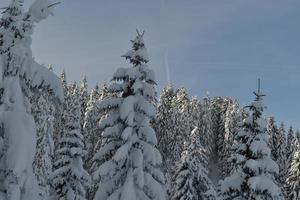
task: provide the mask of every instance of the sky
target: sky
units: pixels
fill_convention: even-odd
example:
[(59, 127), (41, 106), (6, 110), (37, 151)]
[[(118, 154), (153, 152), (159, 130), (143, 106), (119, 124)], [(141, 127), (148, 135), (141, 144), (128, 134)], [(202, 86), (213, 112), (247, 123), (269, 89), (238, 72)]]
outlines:
[[(131, 47), (130, 40), (134, 38), (136, 29), (145, 30), (145, 40), (151, 60), (149, 64), (156, 72), (159, 90), (169, 83), (177, 87), (186, 87), (192, 96), (196, 96), (200, 99), (208, 93), (211, 96), (228, 96), (238, 99), (242, 105), (248, 105), (254, 98), (253, 92), (257, 87), (257, 79), (261, 78), (262, 90), (265, 94), (266, 114), (274, 116), (278, 123), (284, 121), (287, 126), (291, 125), (300, 129), (300, 36), (300, 0), (294, 0), (184, 0), (62, 0), (62, 4), (58, 5), (55, 10), (55, 16), (51, 17), (37, 25), (33, 37), (33, 54), (37, 61), (46, 65), (52, 64), (58, 74), (65, 68), (69, 82), (80, 79), (86, 74), (91, 88), (98, 82), (102, 83), (110, 80), (115, 70), (119, 67), (128, 67), (129, 65), (121, 56)], [(9, 0), (1, 0), (0, 7), (6, 6)], [(24, 0), (27, 7), (33, 0)]]

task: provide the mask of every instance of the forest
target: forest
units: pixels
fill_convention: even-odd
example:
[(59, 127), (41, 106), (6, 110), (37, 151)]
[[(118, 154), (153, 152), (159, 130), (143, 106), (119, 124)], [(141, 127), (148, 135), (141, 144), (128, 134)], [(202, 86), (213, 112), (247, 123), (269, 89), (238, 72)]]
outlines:
[(168, 200), (295, 200), (300, 199), (300, 148), (299, 144), (300, 132), (281, 122), (277, 122), (275, 116), (265, 116), (264, 93), (259, 83), (253, 94), (249, 94), (249, 105), (241, 105), (235, 98), (209, 95), (201, 99), (191, 96), (185, 87), (176, 88), (167, 84), (159, 95), (156, 88), (160, 84), (155, 77), (155, 73), (147, 63), (150, 61), (144, 38), (146, 32), (137, 30), (133, 40), (129, 41), (128, 51), (123, 55), (124, 61), (130, 63), (131, 68), (119, 68), (111, 76), (110, 81), (102, 85), (89, 86), (85, 76), (80, 81), (68, 81), (68, 74), (63, 71), (59, 76), (53, 72), (53, 66), (48, 67), (38, 64), (35, 60), (31, 50), (32, 35), (37, 24), (53, 13), (53, 8), (59, 4), (44, 0), (36, 0), (26, 12), (21, 0), (11, 0), (10, 4), (4, 8), (0, 21), (0, 65), (1, 71), (0, 92), (0, 200)]

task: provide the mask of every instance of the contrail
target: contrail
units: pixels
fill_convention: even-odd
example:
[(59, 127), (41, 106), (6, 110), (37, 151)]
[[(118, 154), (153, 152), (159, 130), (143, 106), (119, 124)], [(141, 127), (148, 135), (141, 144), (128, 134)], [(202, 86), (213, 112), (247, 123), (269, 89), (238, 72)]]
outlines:
[(164, 63), (166, 72), (166, 76), (168, 85), (171, 85), (170, 71), (168, 57), (168, 49), (166, 49), (164, 57)]
[[(165, 50), (164, 55), (164, 65), (166, 73), (166, 77), (167, 83), (169, 86), (171, 83), (170, 72), (168, 56), (168, 46), (166, 43), (163, 48)], [(161, 19), (160, 22), (161, 24), (162, 22), (161, 27), (163, 38), (165, 38), (165, 32), (167, 31), (163, 30), (164, 28), (165, 27), (163, 21), (164, 23), (164, 13), (166, 4), (165, 0), (161, 0), (160, 3), (160, 13), (161, 11), (160, 15)]]

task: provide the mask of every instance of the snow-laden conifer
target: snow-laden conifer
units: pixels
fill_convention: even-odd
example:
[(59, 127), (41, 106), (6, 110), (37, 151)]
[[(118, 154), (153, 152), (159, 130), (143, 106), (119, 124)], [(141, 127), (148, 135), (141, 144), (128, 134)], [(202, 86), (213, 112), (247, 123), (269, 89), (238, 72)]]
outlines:
[(8, 7), (4, 8), (0, 21), (0, 50), (1, 86), (0, 121), (2, 133), (0, 135), (3, 136), (5, 143), (5, 150), (0, 162), (1, 167), (5, 173), (5, 180), (0, 180), (2, 184), (0, 190), (5, 192), (5, 195), (8, 200), (31, 199), (37, 198), (37, 187), (35, 178), (32, 167), (35, 153), (36, 141), (36, 133), (34, 121), (31, 112), (31, 108), (29, 100), (31, 93), (31, 89), (39, 87), (49, 87), (57, 98), (62, 99), (62, 92), (61, 85), (57, 77), (45, 67), (37, 63), (33, 58), (31, 50), (31, 36), (33, 32), (35, 24), (48, 17), (53, 11), (54, 4), (47, 0), (35, 0), (26, 13), (23, 9), (22, 1), (18, 0), (12, 0)]
[(233, 163), (233, 170), (232, 174), (221, 181), (221, 198), (225, 200), (240, 199), (250, 199), (273, 200), (283, 200), (283, 194), (275, 179), (275, 176), (279, 171), (278, 165), (271, 159), (271, 152), (268, 143), (268, 136), (266, 132), (266, 122), (262, 115), (264, 107), (263, 104), (262, 94), (258, 91), (255, 95), (256, 97), (254, 102), (249, 106), (250, 112), (249, 116), (244, 120), (236, 137), (235, 143), (233, 146), (233, 155), (231, 159)]
[(75, 84), (71, 87), (75, 90), (69, 90), (66, 101), (66, 107), (65, 130), (64, 134), (60, 140), (59, 145), (59, 149), (57, 149), (57, 153), (58, 157), (54, 164), (55, 170), (51, 177), (51, 184), (55, 191), (55, 198), (61, 199), (74, 200), (82, 200), (86, 199), (86, 190), (90, 183), (90, 177), (83, 167), (83, 158), (86, 153), (84, 149), (84, 138), (81, 132), (81, 128), (80, 123), (81, 120), (79, 91)]
[(287, 194), (286, 199), (291, 200), (299, 200), (300, 198), (300, 184), (299, 180), (300, 174), (300, 149), (298, 144), (293, 155), (291, 166), (289, 170), (288, 176), (286, 181), (287, 185)]
[(37, 99), (34, 103), (32, 109), (33, 115), (35, 120), (37, 133), (37, 144), (36, 153), (33, 165), (34, 173), (37, 178), (38, 182), (39, 190), (39, 199), (48, 199), (50, 195), (50, 176), (52, 172), (52, 168), (53, 164), (52, 162), (54, 149), (53, 134), (53, 122), (54, 118), (53, 116), (54, 112), (54, 108), (47, 98), (46, 93), (38, 93)]
[(295, 136), (294, 131), (292, 126), (291, 125), (288, 131), (287, 138), (286, 150), (286, 154), (287, 172), (291, 169), (290, 168), (292, 162), (293, 156), (296, 148), (294, 140), (295, 140)]
[(163, 174), (159, 168), (162, 162), (160, 152), (156, 149), (157, 141), (155, 132), (150, 125), (150, 121), (155, 115), (156, 94), (155, 87), (156, 82), (153, 70), (146, 65), (149, 60), (142, 34), (138, 33), (135, 39), (131, 41), (133, 45), (132, 49), (122, 56), (129, 60), (133, 67), (129, 68), (120, 68), (114, 73), (113, 81), (109, 87), (110, 92), (116, 92), (115, 96), (106, 98), (98, 107), (108, 110), (108, 115), (101, 120), (100, 127), (104, 130), (102, 134), (104, 143), (94, 157), (103, 162), (100, 166), (94, 173), (94, 178), (100, 181), (94, 200), (106, 200), (110, 199), (121, 200), (165, 200), (165, 192), (164, 187), (165, 179)]
[(197, 127), (195, 127), (192, 132), (190, 136), (190, 143), (186, 143), (186, 147), (181, 156), (181, 161), (178, 166), (176, 172), (176, 181), (174, 193), (172, 197), (173, 200), (213, 200), (218, 199), (212, 183), (208, 177), (208, 173), (207, 169), (208, 161), (206, 155), (206, 151), (201, 144), (199, 135), (199, 131)]

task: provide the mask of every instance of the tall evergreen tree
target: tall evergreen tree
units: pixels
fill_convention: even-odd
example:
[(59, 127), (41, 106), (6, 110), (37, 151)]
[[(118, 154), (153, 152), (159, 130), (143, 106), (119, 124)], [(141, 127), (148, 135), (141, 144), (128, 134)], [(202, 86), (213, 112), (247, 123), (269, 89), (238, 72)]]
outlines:
[(202, 144), (206, 149), (207, 155), (209, 160), (211, 159), (213, 151), (214, 141), (213, 125), (212, 118), (210, 97), (208, 96), (207, 96), (203, 98), (203, 99), (200, 106), (200, 115), (199, 130), (201, 138)]
[(48, 199), (50, 195), (50, 186), (49, 182), (50, 176), (52, 172), (52, 164), (53, 166), (52, 160), (54, 148), (53, 135), (53, 118), (54, 108), (48, 100), (46, 93), (39, 94), (37, 99), (34, 103), (32, 109), (33, 115), (35, 119), (37, 132), (37, 149), (33, 165), (34, 173), (38, 179), (39, 191), (39, 195), (40, 199)]
[(143, 34), (138, 33), (135, 39), (131, 41), (133, 45), (132, 50), (128, 51), (123, 57), (129, 60), (133, 67), (131, 68), (121, 68), (116, 71), (113, 78), (113, 82), (110, 86), (110, 91), (115, 92), (118, 96), (106, 98), (101, 104), (100, 108), (109, 110), (107, 117), (102, 119), (100, 126), (104, 131), (103, 135), (105, 142), (95, 157), (104, 162), (94, 173), (94, 177), (100, 181), (98, 189), (94, 198), (96, 200), (116, 199), (117, 200), (165, 200), (164, 184), (165, 182), (164, 176), (159, 167), (162, 162), (161, 156), (159, 152), (156, 148), (157, 142), (155, 131), (150, 127), (150, 121), (155, 115), (155, 105), (156, 101), (155, 82), (154, 72), (146, 65), (149, 59), (143, 38)]
[(213, 200), (218, 199), (212, 183), (208, 177), (207, 165), (208, 163), (205, 150), (201, 144), (200, 139), (199, 131), (196, 126), (191, 133), (191, 137), (190, 144), (185, 144), (187, 145), (186, 150), (182, 152), (181, 161), (177, 169), (176, 176), (176, 186), (174, 194), (172, 198), (174, 200)]
[(291, 170), (290, 169), (290, 168), (292, 161), (295, 149), (294, 142), (293, 142), (295, 138), (295, 136), (294, 131), (292, 126), (291, 125), (288, 131), (287, 137), (286, 150), (286, 155), (287, 171)]
[(249, 107), (251, 114), (244, 120), (238, 133), (236, 136), (236, 142), (233, 148), (233, 152), (232, 161), (234, 166), (233, 173), (222, 181), (221, 182), (221, 189), (222, 199), (226, 200), (239, 199), (283, 200), (283, 197), (281, 189), (277, 184), (274, 176), (278, 173), (278, 166), (272, 159), (270, 149), (268, 145), (268, 137), (266, 131), (266, 121), (262, 116), (264, 108), (263, 103), (263, 95), (259, 92), (254, 93), (256, 97), (254, 102)]
[(66, 106), (66, 116), (65, 133), (60, 141), (60, 148), (56, 150), (60, 158), (54, 163), (55, 169), (52, 175), (51, 182), (54, 189), (56, 193), (55, 198), (61, 199), (74, 200), (82, 200), (86, 199), (86, 188), (89, 186), (90, 180), (89, 174), (84, 170), (83, 165), (83, 158), (86, 152), (84, 150), (84, 138), (81, 132), (81, 128), (80, 123), (81, 120), (79, 91), (77, 87), (73, 88), (75, 84), (71, 87), (75, 90), (69, 90), (67, 95)]
[(231, 155), (231, 149), (234, 142), (235, 135), (237, 134), (238, 130), (238, 123), (243, 120), (243, 115), (242, 111), (239, 106), (239, 104), (235, 101), (230, 101), (226, 110), (225, 116), (224, 133), (224, 141), (225, 145), (224, 149), (223, 176), (227, 176), (231, 174), (232, 168), (232, 163), (227, 159), (232, 156)]
[[(80, 80), (79, 89), (80, 96), (81, 112), (81, 119), (84, 119), (85, 117), (86, 110), (87, 108), (87, 104), (89, 100), (89, 95), (87, 81), (86, 77), (85, 75), (81, 81)], [(81, 120), (81, 126), (83, 129), (84, 124), (84, 120)]]
[(0, 177), (1, 186), (0, 191), (5, 193), (7, 200), (32, 199), (36, 198), (36, 181), (33, 172), (32, 166), (34, 158), (36, 145), (35, 141), (36, 133), (34, 121), (31, 112), (31, 108), (29, 100), (31, 96), (31, 89), (43, 86), (49, 87), (53, 92), (55, 96), (61, 98), (61, 86), (56, 76), (45, 67), (38, 64), (33, 58), (31, 50), (31, 36), (33, 32), (35, 24), (48, 17), (52, 12), (53, 5), (47, 0), (35, 0), (27, 12), (24, 12), (22, 2), (18, 0), (11, 0), (10, 5), (3, 10), (0, 22), (0, 42), (1, 78), (0, 113), (1, 135), (6, 143), (3, 154), (1, 158), (0, 165), (6, 177)]
[(278, 136), (277, 142), (278, 140), (276, 152), (277, 156), (277, 160), (273, 160), (278, 164), (279, 167), (278, 182), (283, 186), (285, 183), (287, 171), (286, 154), (286, 135), (284, 125), (284, 123), (282, 122), (279, 128), (277, 138)]
[(299, 180), (300, 174), (300, 149), (298, 144), (293, 155), (291, 166), (289, 170), (288, 176), (286, 181), (287, 183), (287, 195), (286, 199), (291, 200), (299, 200), (300, 198), (300, 184)]

